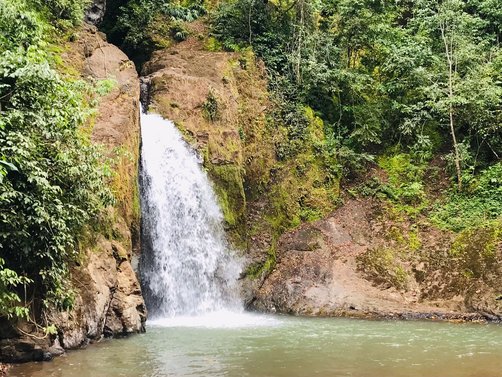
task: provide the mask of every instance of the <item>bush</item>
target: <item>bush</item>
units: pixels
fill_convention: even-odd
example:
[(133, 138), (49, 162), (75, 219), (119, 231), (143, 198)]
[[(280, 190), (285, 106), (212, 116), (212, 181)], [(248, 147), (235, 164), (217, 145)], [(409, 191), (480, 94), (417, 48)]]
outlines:
[[(2, 1), (0, 5), (0, 34), (0, 53), (20, 47), (27, 48), (31, 45), (36, 44), (42, 40), (43, 29), (43, 25), (38, 14), (28, 9), (25, 3), (21, 2)], [(19, 17), (22, 13), (23, 17)]]
[(203, 108), (203, 112), (206, 119), (212, 122), (214, 122), (219, 119), (220, 115), (220, 111), (219, 107), (218, 100), (214, 91), (211, 87), (210, 89), (207, 96), (205, 101), (202, 106)]
[(484, 222), (495, 219), (502, 216), (502, 163), (497, 163), (480, 172), (477, 177), (471, 179), (469, 185), (464, 192), (460, 193), (456, 192), (452, 192), (447, 198), (446, 202), (437, 206), (432, 215), (433, 221), (441, 227), (455, 231), (460, 231), (469, 227), (478, 226)]
[(178, 42), (181, 42), (187, 39), (189, 35), (189, 31), (183, 23), (179, 21), (174, 21), (170, 27), (170, 32), (173, 39)]
[(25, 318), (28, 317), (28, 309), (21, 305), (20, 306), (21, 301), (20, 297), (11, 290), (15, 289), (18, 285), (25, 284), (31, 283), (31, 280), (25, 277), (21, 277), (14, 271), (4, 267), (5, 261), (0, 257), (0, 317), (5, 317), (9, 319), (13, 317), (21, 317)]
[(74, 25), (78, 24), (83, 20), (85, 11), (91, 3), (91, 0), (28, 0), (28, 2), (42, 12), (49, 20), (61, 23), (66, 21)]
[(414, 163), (410, 155), (402, 153), (390, 156), (383, 156), (378, 159), (378, 163), (381, 168), (385, 170), (388, 176), (388, 185), (393, 194), (394, 199), (405, 204), (420, 204), (425, 198), (425, 194), (423, 180), (426, 165)]

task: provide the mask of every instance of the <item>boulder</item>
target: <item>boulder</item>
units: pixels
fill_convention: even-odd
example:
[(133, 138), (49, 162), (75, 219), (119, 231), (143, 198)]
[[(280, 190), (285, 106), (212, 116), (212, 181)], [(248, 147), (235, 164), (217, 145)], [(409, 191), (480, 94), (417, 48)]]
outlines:
[(96, 25), (100, 24), (102, 22), (106, 12), (106, 0), (93, 0), (92, 4), (90, 6), (86, 11), (85, 16), (85, 21), (91, 24)]

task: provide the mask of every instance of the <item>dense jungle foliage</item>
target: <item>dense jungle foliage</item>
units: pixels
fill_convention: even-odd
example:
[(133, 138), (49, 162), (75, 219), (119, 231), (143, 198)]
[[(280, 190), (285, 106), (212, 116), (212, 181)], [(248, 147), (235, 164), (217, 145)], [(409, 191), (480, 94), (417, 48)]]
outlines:
[(82, 131), (82, 126), (91, 111), (89, 100), (92, 89), (88, 84), (62, 75), (56, 69), (59, 62), (57, 45), (66, 38), (66, 32), (82, 21), (87, 1), (46, 0), (0, 0), (0, 317), (26, 317), (40, 313), (40, 309), (49, 306), (64, 308), (72, 305), (72, 292), (68, 284), (68, 268), (79, 259), (78, 242), (86, 227), (96, 223), (101, 210), (113, 200), (104, 183), (105, 173), (99, 151), (90, 144), (89, 135)]
[[(490, 191), (491, 195), (500, 190), (500, 176), (493, 177), (496, 167), (485, 173), (484, 169), (499, 162), (502, 151), (501, 125), (502, 71), (502, 57), (500, 50), (502, 11), (496, 0), (446, 0), (441, 2), (429, 0), (401, 1), (371, 0), (276, 0), (268, 1), (246, 0), (224, 1), (218, 3), (197, 1), (171, 2), (163, 0), (130, 0), (115, 13), (113, 33), (118, 37), (116, 41), (132, 53), (164, 47), (158, 22), (163, 19), (168, 30), (177, 30), (180, 41), (187, 35), (183, 24), (209, 12), (212, 39), (208, 49), (238, 51), (249, 48), (264, 60), (269, 73), (270, 85), (280, 106), (279, 116), (288, 124), (292, 150), (282, 152), (293, 157), (295, 140), (304, 137), (307, 124), (303, 108), (308, 105), (323, 119), (329, 139), (328, 145), (338, 162), (336, 167), (340, 177), (349, 176), (361, 169), (376, 156), (405, 154), (413, 167), (422, 168), (440, 155), (455, 185), (450, 198), (464, 210), (472, 195), (482, 208), (477, 216), (494, 218), (502, 213), (502, 207), (489, 205), (499, 198), (480, 196), (475, 193)], [(492, 176), (490, 180), (477, 179), (484, 174)], [(417, 196), (424, 194), (416, 184)]]
[(502, 9), (493, 1), (446, 0), (441, 2), (424, 0), (398, 2), (390, 1), (355, 0), (268, 2), (241, 0), (222, 4), (212, 18), (213, 33), (227, 49), (239, 49), (250, 45), (265, 61), (273, 79), (272, 84), (286, 102), (307, 104), (316, 110), (331, 131), (334, 147), (347, 166), (358, 165), (356, 155), (386, 153), (391, 149), (411, 154), (414, 162), (428, 161), (439, 152), (444, 152), (460, 191), (471, 182), (474, 173), (499, 160), (502, 151), (500, 102), (501, 98), (502, 59), (500, 45)]

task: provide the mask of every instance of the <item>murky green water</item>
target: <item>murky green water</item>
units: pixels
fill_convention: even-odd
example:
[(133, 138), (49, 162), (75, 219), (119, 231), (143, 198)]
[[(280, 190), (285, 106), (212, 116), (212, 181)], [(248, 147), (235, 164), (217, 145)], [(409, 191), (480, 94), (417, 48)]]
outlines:
[(182, 321), (167, 323), (159, 322), (149, 326), (148, 333), (127, 339), (105, 341), (82, 351), (75, 351), (50, 363), (41, 363), (18, 366), (12, 370), (11, 377), (27, 376), (40, 377), (158, 377), (173, 376), (282, 377), (311, 376), (332, 377), (345, 376), (368, 377), (426, 376), (435, 377), (502, 377), (502, 325), (456, 324), (421, 322), (370, 321), (342, 319), (323, 319), (256, 316), (244, 321), (225, 320), (213, 323), (209, 319), (192, 323)]

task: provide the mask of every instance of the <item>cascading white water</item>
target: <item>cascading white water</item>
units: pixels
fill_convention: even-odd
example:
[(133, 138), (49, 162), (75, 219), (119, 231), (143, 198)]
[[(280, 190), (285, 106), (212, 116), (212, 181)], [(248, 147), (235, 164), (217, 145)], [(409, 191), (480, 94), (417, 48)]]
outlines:
[(236, 283), (241, 269), (239, 261), (228, 247), (222, 225), (223, 218), (210, 183), (197, 155), (184, 141), (181, 135), (172, 122), (165, 120), (159, 115), (142, 113), (141, 118), (142, 142), (141, 177), (142, 233), (143, 253), (140, 264), (142, 284), (150, 318), (170, 318), (182, 316), (195, 316), (225, 310), (241, 310), (242, 305), (238, 299)]

